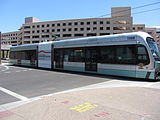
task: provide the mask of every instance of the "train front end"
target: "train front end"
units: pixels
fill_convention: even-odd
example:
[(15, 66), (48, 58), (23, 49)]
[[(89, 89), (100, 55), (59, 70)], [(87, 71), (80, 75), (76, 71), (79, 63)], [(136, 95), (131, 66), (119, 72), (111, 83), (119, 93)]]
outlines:
[(154, 65), (155, 71), (155, 80), (160, 80), (160, 52), (154, 39), (149, 37), (147, 37), (147, 42), (151, 50), (151, 52), (155, 61), (155, 65), (154, 63), (155, 67)]

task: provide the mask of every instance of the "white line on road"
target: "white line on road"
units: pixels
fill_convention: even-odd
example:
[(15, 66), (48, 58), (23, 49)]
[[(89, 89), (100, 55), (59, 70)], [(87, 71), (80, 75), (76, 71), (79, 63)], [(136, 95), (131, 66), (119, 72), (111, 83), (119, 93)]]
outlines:
[(0, 90), (6, 93), (19, 99), (25, 101), (25, 100), (29, 100), (29, 98), (23, 96), (9, 90), (2, 87), (0, 87)]
[(9, 67), (8, 66), (4, 66), (2, 64), (2, 66), (6, 68), (4, 70), (0, 70), (3, 72), (9, 70)]

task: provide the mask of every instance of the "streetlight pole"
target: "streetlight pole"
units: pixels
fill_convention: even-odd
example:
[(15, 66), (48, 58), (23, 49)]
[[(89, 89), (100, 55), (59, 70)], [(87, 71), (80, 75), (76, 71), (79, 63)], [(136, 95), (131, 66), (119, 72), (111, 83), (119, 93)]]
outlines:
[(1, 40), (2, 36), (1, 35), (1, 31), (0, 34), (0, 65), (1, 63)]

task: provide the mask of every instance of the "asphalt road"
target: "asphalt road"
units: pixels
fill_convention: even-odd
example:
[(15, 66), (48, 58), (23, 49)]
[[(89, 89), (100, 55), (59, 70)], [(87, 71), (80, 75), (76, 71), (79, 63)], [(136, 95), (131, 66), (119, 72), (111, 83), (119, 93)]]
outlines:
[[(74, 73), (70, 72), (54, 71), (45, 70), (29, 68), (20, 67), (12, 66), (1, 66), (0, 69), (0, 88), (1, 86), (0, 95), (0, 104), (5, 104), (11, 102), (13, 102), (21, 99), (22, 100), (21, 98), (19, 99), (16, 95), (14, 96), (6, 91), (4, 91), (7, 90), (8, 90), (24, 97), (28, 98), (32, 98), (34, 97), (52, 93), (63, 91), (67, 90), (81, 87), (86, 86), (93, 84), (109, 81), (111, 79), (106, 79), (105, 76), (93, 76), (89, 74)], [(5, 90), (3, 90), (2, 91), (3, 87)]]
[(151, 82), (142, 80), (127, 78), (112, 77), (110, 76), (98, 75), (82, 73), (73, 72), (61, 71), (54, 71), (38, 69), (24, 67), (10, 66), (6, 66), (2, 65), (4, 66), (0, 66), (0, 105), (9, 103), (21, 100), (24, 100), (39, 96), (56, 93), (59, 92), (73, 89), (78, 88), (82, 88), (82, 89), (86, 88), (107, 87), (105, 86), (111, 87), (124, 85), (129, 87), (133, 85), (134, 86), (144, 87), (153, 86), (153, 88), (160, 88), (160, 82)]
[[(143, 120), (156, 120), (160, 118), (159, 111), (160, 111), (159, 107), (160, 101), (159, 103), (160, 93), (159, 95), (160, 87), (160, 82), (153, 82), (145, 80), (139, 79), (135, 79), (119, 77), (114, 77), (108, 76), (82, 73), (62, 71), (54, 71), (38, 69), (22, 67), (0, 65), (0, 119), (8, 120), (12, 119), (15, 120), (22, 119), (26, 118), (35, 120), (44, 118), (40, 114), (44, 115), (52, 120), (52, 118), (59, 120), (68, 119), (74, 119), (81, 120), (81, 118), (85, 118), (90, 117), (86, 120), (118, 120), (116, 119), (123, 120), (124, 118), (132, 120), (138, 119)], [(85, 112), (82, 114), (78, 114), (78, 112)], [(57, 116), (53, 116), (53, 111), (55, 115), (56, 113)], [(22, 108), (17, 106), (22, 105)], [(94, 110), (88, 110), (92, 108)], [(68, 116), (69, 113), (72, 116)], [(29, 104), (25, 103), (32, 102)], [(24, 112), (29, 111), (31, 112)]]

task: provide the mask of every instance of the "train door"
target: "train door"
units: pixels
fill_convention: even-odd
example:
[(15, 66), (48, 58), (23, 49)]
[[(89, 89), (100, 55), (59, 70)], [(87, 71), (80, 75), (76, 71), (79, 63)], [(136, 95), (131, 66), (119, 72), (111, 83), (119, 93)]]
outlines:
[(145, 46), (141, 45), (137, 45), (137, 60), (136, 73), (136, 77), (139, 78), (144, 78), (149, 79), (150, 77), (150, 75), (152, 70), (150, 68), (152, 67), (149, 67), (150, 60), (149, 59), (149, 55)]
[(64, 67), (63, 63), (64, 61), (63, 50), (59, 49), (55, 50), (55, 58), (54, 56), (55, 60), (55, 68), (59, 68), (63, 69), (63, 65)]
[(50, 68), (51, 70), (51, 43), (41, 43), (40, 45), (39, 43), (38, 52), (38, 67), (45, 68)]
[(85, 62), (85, 71), (93, 71), (97, 72), (97, 60), (98, 54), (96, 48), (87, 48), (85, 52), (86, 59)]

